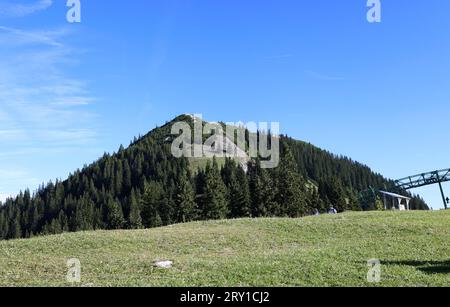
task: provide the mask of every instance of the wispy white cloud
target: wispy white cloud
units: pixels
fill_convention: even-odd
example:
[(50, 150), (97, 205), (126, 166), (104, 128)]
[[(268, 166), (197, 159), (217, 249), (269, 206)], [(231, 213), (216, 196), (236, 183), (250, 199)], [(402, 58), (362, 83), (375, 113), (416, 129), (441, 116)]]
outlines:
[(52, 30), (26, 30), (0, 26), (0, 142), (1, 146), (0, 157), (0, 200), (17, 193), (19, 189), (27, 187), (34, 188), (47, 178), (35, 179), (41, 174), (35, 174), (24, 165), (32, 158), (39, 156), (44, 157), (69, 152), (92, 145), (97, 136), (95, 126), (96, 115), (92, 110), (91, 104), (96, 101), (88, 89), (88, 81), (71, 76), (68, 69), (77, 64), (73, 59), (77, 51), (66, 44), (65, 39), (70, 32), (64, 28)]
[(24, 135), (24, 131), (19, 129), (3, 129), (5, 130), (0, 130), (0, 142), (4, 142), (13, 140), (17, 140), (23, 137)]
[(37, 142), (48, 145), (63, 144), (80, 144), (93, 139), (96, 135), (89, 127), (95, 115), (86, 108), (95, 101), (87, 89), (87, 82), (68, 76), (65, 72), (67, 65), (72, 65), (73, 50), (61, 42), (69, 32), (64, 29), (60, 29), (49, 31), (28, 31), (4, 27), (0, 26), (0, 44), (3, 48), (0, 52), (0, 119), (0, 140), (12, 139)]
[(66, 129), (61, 131), (55, 130), (41, 130), (37, 131), (35, 135), (41, 139), (45, 141), (54, 142), (58, 142), (59, 146), (74, 144), (72, 143), (82, 144), (86, 143), (94, 139), (96, 135), (95, 132), (89, 129)]
[(39, 184), (39, 180), (31, 176), (27, 171), (19, 169), (0, 169), (0, 178), (5, 181), (4, 183), (0, 182), (0, 201), (4, 202), (7, 198), (15, 196), (11, 193), (9, 193), (3, 184), (4, 184), (6, 181), (7, 185), (16, 184), (25, 184), (29, 186), (37, 185)]
[(6, 170), (0, 169), (0, 177), (7, 177), (11, 179), (23, 177), (21, 176), (25, 175), (25, 172), (16, 170)]
[(61, 97), (53, 103), (53, 105), (58, 106), (63, 106), (67, 107), (76, 106), (85, 106), (90, 104), (95, 101), (95, 99), (91, 97), (75, 96), (68, 96), (64, 97)]
[(23, 17), (45, 10), (52, 6), (54, 0), (39, 0), (30, 4), (14, 3), (8, 1), (0, 3), (0, 17), (13, 17), (11, 18)]
[(13, 28), (2, 26), (0, 26), (0, 36), (3, 42), (7, 42), (11, 47), (16, 46), (20, 46), (36, 44), (45, 44), (58, 47), (63, 47), (63, 44), (56, 40), (69, 32), (65, 29), (61, 29), (53, 31), (24, 31), (20, 29)]

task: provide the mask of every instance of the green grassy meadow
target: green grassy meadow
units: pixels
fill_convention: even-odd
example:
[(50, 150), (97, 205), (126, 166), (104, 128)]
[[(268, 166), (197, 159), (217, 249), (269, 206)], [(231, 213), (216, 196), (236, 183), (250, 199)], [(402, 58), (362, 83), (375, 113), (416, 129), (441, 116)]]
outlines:
[[(434, 212), (387, 212), (349, 213), (333, 216), (310, 217), (298, 219), (247, 219), (189, 223), (155, 229), (131, 231), (106, 231), (75, 233), (21, 240), (0, 242), (0, 286), (261, 286), (450, 286), (450, 211)], [(66, 281), (67, 268), (66, 263), (69, 258), (79, 258), (82, 268), (80, 284), (71, 284)], [(368, 283), (367, 278), (369, 259), (379, 259), (381, 263), (381, 281), (377, 283)], [(172, 269), (154, 268), (153, 263), (158, 260), (170, 260), (175, 263)]]

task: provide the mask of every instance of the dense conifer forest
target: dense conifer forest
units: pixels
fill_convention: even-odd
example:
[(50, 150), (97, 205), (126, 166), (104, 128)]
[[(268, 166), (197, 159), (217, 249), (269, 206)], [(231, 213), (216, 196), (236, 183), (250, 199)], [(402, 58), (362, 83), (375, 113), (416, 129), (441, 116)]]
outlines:
[[(234, 160), (228, 159), (221, 163), (215, 159), (209, 160), (203, 168), (192, 168), (188, 159), (173, 157), (171, 153), (170, 134), (171, 122), (143, 136), (135, 139), (128, 148), (120, 147), (117, 153), (105, 155), (96, 162), (73, 173), (67, 180), (51, 182), (34, 192), (27, 190), (0, 205), (0, 239), (28, 238), (39, 235), (102, 229), (132, 229), (147, 228), (197, 220), (250, 217), (298, 217), (311, 214), (314, 209), (324, 213), (332, 206), (340, 212), (350, 210), (361, 210), (358, 200), (358, 192), (370, 186), (380, 188), (390, 186), (392, 182), (373, 172), (366, 166), (345, 157), (337, 156), (306, 143), (294, 140), (285, 136), (281, 136), (281, 161), (276, 169), (263, 169), (258, 159), (251, 160), (246, 171)], [(426, 204), (419, 198), (414, 198), (412, 205), (414, 209), (427, 209)], [(173, 121), (193, 122), (189, 116), (181, 116)]]

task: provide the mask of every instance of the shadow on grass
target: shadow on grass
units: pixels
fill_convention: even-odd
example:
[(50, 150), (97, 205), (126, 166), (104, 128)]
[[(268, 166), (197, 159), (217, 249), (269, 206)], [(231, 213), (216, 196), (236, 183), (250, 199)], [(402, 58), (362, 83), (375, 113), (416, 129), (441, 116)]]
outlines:
[(428, 274), (450, 274), (450, 260), (447, 261), (382, 261), (383, 266), (384, 265), (410, 266), (414, 267), (418, 270)]

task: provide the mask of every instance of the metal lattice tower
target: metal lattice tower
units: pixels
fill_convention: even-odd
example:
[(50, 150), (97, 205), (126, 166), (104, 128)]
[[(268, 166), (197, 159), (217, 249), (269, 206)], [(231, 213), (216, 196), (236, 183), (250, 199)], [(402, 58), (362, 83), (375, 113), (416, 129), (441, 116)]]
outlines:
[[(394, 186), (390, 189), (386, 189), (392, 191), (395, 187), (395, 190), (406, 191), (413, 189), (435, 184), (439, 185), (444, 206), (447, 210), (450, 199), (447, 197), (446, 199), (443, 188), (442, 183), (450, 181), (450, 169), (445, 169), (411, 176), (394, 181)], [(375, 199), (377, 194), (378, 196), (381, 191), (371, 187), (364, 191), (360, 192), (359, 196), (360, 200), (364, 202), (368, 200)]]
[(408, 190), (421, 187), (435, 184), (439, 185), (443, 202), (446, 210), (449, 199), (446, 199), (443, 189), (442, 184), (444, 182), (450, 181), (450, 169), (443, 170), (435, 171), (432, 172), (420, 174), (412, 176), (397, 180), (394, 182), (397, 187), (403, 190)]

